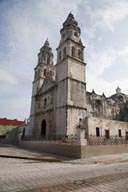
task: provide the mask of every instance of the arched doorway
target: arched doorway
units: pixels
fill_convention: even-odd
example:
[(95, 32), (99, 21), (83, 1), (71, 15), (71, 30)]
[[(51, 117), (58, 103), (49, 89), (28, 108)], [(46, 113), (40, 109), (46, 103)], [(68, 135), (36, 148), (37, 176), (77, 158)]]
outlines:
[(41, 136), (46, 136), (46, 120), (43, 120), (41, 126)]

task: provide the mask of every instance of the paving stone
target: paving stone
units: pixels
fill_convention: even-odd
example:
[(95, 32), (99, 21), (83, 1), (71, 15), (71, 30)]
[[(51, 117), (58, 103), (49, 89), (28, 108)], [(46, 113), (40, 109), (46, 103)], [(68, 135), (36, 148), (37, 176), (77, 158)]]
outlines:
[(0, 158), (0, 192), (72, 192), (70, 191), (77, 192), (116, 192), (114, 191), (123, 192), (128, 192), (128, 164), (126, 163), (102, 164), (89, 165), (85, 164), (74, 164), (66, 163), (62, 164), (58, 163), (50, 163), (40, 162), (29, 160), (18, 159), (4, 158)]

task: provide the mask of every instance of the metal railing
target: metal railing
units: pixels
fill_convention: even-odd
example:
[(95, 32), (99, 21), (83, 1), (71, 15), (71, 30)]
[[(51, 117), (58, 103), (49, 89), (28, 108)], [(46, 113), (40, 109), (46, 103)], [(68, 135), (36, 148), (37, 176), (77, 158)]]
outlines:
[[(81, 138), (78, 137), (78, 135), (74, 135), (72, 134), (70, 135), (55, 135), (39, 136), (35, 136), (29, 135), (22, 137), (22, 141), (43, 141), (41, 142), (46, 141), (44, 142), (48, 141), (48, 142), (52, 141), (56, 141), (60, 143), (74, 143)], [(108, 138), (107, 138), (104, 136), (97, 137), (97, 136), (90, 135), (89, 137), (88, 135), (87, 141), (87, 145), (115, 145), (128, 144), (128, 137), (123, 136), (121, 137), (115, 136), (111, 136)]]
[(128, 138), (124, 136), (120, 137), (116, 136), (111, 136), (108, 138), (107, 138), (104, 136), (97, 137), (95, 136), (89, 136), (88, 141), (88, 145), (115, 145), (128, 144)]
[(78, 136), (76, 135), (54, 135), (40, 136), (27, 135), (21, 138), (23, 139), (21, 140), (26, 141), (56, 141), (71, 140), (77, 140), (78, 138)]

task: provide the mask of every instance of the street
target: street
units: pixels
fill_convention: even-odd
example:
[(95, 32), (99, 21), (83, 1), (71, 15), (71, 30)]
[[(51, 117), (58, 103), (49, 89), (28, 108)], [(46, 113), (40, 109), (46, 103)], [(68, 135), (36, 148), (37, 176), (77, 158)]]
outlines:
[(16, 192), (20, 191), (25, 192), (62, 192), (66, 191), (67, 192), (71, 191), (78, 192), (118, 192), (128, 192), (128, 162), (121, 162), (109, 164), (102, 163), (94, 164), (80, 164), (82, 163), (74, 164), (69, 162), (61, 163), (57, 163), (53, 162), (53, 163), (37, 161), (20, 159), (10, 158), (0, 158), (0, 192)]

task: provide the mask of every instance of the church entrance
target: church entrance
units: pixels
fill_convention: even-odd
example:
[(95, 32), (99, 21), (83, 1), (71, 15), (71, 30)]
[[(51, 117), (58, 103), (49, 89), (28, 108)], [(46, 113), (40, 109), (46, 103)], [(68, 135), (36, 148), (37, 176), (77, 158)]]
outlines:
[(41, 136), (44, 136), (42, 137), (46, 136), (46, 120), (43, 120), (41, 126)]

